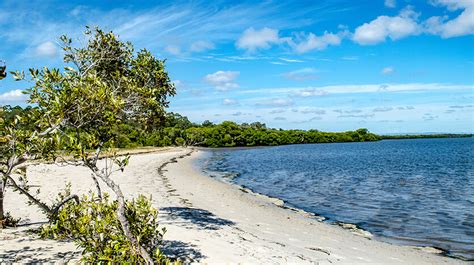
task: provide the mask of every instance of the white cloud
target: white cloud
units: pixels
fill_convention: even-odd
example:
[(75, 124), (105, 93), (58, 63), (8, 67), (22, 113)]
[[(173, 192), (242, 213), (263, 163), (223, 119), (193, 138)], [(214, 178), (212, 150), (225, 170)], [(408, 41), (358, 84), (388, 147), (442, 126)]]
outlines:
[(176, 88), (180, 88), (184, 86), (184, 83), (180, 80), (173, 80), (172, 83), (174, 84)]
[(293, 80), (298, 81), (313, 80), (318, 78), (317, 74), (316, 76), (317, 70), (313, 68), (304, 68), (302, 69), (301, 69), (285, 73), (282, 74), (283, 77)]
[[(474, 85), (458, 85), (438, 83), (402, 83), (400, 84), (355, 84), (337, 85), (313, 87), (297, 87), (275, 88), (265, 88), (249, 90), (244, 90), (237, 92), (240, 94), (274, 94), (285, 95), (312, 96), (318, 96), (334, 94), (349, 94), (372, 93), (410, 92), (415, 92), (437, 90), (443, 90), (447, 91), (452, 90), (474, 90)], [(407, 107), (407, 109), (412, 109), (412, 107)]]
[(336, 110), (332, 110), (337, 113), (344, 114), (342, 113), (348, 114), (361, 113), (362, 111), (363, 110), (355, 109), (344, 109), (346, 110), (338, 109), (334, 109)]
[(275, 114), (287, 112), (286, 111), (285, 109), (275, 109), (270, 111), (269, 110), (269, 114)]
[(342, 32), (335, 34), (325, 31), (323, 35), (318, 36), (310, 32), (308, 35), (302, 35), (296, 36), (296, 43), (294, 39), (290, 41), (290, 44), (294, 50), (298, 53), (305, 53), (314, 50), (323, 50), (330, 46), (336, 46), (340, 44), (343, 36), (347, 33)]
[(374, 109), (373, 108), (373, 112), (385, 112), (392, 111), (393, 109), (393, 107), (378, 107)]
[(10, 91), (0, 94), (0, 102), (16, 102), (25, 101), (27, 98), (27, 96), (21, 92), (23, 92), (23, 91), (19, 89), (14, 90)]
[(381, 70), (381, 74), (386, 75), (393, 74), (395, 70), (394, 69), (393, 67), (386, 67)]
[(361, 114), (359, 115), (349, 114), (347, 115), (339, 115), (338, 118), (361, 118), (365, 119), (366, 118), (370, 118), (374, 117), (374, 114)]
[(462, 12), (456, 17), (450, 20), (447, 16), (440, 17), (436, 16), (430, 18), (424, 23), (426, 28), (427, 32), (432, 34), (439, 35), (444, 38), (447, 38), (460, 36), (474, 34), (474, 0), (432, 0), (431, 3), (435, 5), (443, 6), (447, 7), (449, 11), (453, 11), (462, 10)]
[(291, 99), (283, 98), (272, 98), (274, 99), (265, 100), (264, 102), (260, 102), (255, 105), (259, 106), (276, 107), (287, 107), (293, 105), (294, 103)]
[(327, 95), (327, 91), (315, 88), (310, 88), (306, 89), (302, 89), (294, 91), (294, 94), (301, 97), (309, 97), (322, 96)]
[(343, 59), (341, 60), (351, 61), (355, 61), (359, 60), (359, 57), (357, 56), (345, 56), (341, 58)]
[(201, 41), (196, 41), (191, 44), (190, 47), (190, 51), (193, 52), (202, 52), (208, 50), (214, 49), (215, 47), (213, 43), (212, 42), (200, 40)]
[(245, 30), (236, 43), (236, 47), (240, 49), (244, 49), (252, 52), (258, 49), (267, 49), (271, 47), (271, 45), (281, 43), (282, 40), (279, 37), (278, 30), (265, 27), (260, 30), (256, 30), (252, 27)]
[(384, 3), (384, 5), (388, 8), (395, 8), (397, 4), (396, 1), (397, 0), (385, 0)]
[(425, 113), (422, 117), (423, 120), (426, 121), (431, 121), (436, 119), (439, 117), (436, 115), (431, 114), (433, 113)]
[(230, 89), (237, 88), (240, 86), (235, 82), (235, 80), (240, 74), (240, 72), (236, 71), (217, 71), (217, 72), (210, 74), (209, 74), (204, 77), (204, 81), (214, 86), (217, 90), (222, 91), (226, 91)]
[(417, 23), (418, 14), (411, 9), (411, 7), (407, 7), (400, 12), (398, 16), (393, 17), (387, 16), (380, 16), (368, 23), (366, 23), (356, 28), (352, 39), (359, 44), (364, 45), (371, 45), (383, 42), (388, 38), (396, 40), (410, 36), (420, 34), (422, 31), (421, 26)]
[(223, 105), (229, 105), (227, 106), (233, 105), (237, 105), (239, 104), (237, 100), (231, 99), (230, 99), (227, 98), (223, 100)]
[(322, 109), (314, 108), (310, 107), (306, 107), (306, 108), (299, 109), (296, 111), (304, 114), (308, 114), (310, 113), (312, 114), (321, 115), (326, 114), (326, 111)]
[(37, 46), (35, 50), (35, 56), (38, 57), (54, 57), (58, 55), (58, 49), (57, 45), (50, 41), (46, 41), (48, 42), (44, 42)]
[(180, 47), (173, 45), (169, 45), (165, 47), (165, 51), (166, 51), (171, 54), (174, 55), (179, 55), (181, 54), (181, 50)]
[(282, 58), (278, 58), (281, 60), (285, 62), (292, 63), (300, 63), (304, 62), (304, 61), (296, 59)]

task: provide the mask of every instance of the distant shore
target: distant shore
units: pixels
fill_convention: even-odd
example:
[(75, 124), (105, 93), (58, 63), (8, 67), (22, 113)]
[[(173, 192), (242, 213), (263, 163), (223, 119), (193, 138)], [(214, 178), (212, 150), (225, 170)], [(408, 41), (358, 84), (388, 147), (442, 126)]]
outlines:
[[(170, 148), (156, 152), (132, 155), (128, 166), (123, 174), (115, 177), (128, 199), (140, 193), (152, 196), (154, 206), (160, 209), (160, 218), (163, 226), (167, 228), (164, 250), (170, 256), (187, 257), (186, 261), (212, 264), (223, 263), (294, 264), (335, 263), (347, 264), (360, 263), (384, 264), (388, 263), (407, 264), (462, 264), (462, 261), (431, 253), (434, 249), (421, 249), (413, 247), (393, 245), (369, 239), (370, 235), (364, 233), (347, 224), (346, 229), (320, 222), (316, 216), (294, 209), (287, 209), (280, 200), (263, 196), (204, 175), (193, 164), (203, 151), (185, 148)], [(37, 227), (47, 219), (33, 206), (28, 206), (25, 199), (9, 190), (6, 201), (6, 209), (12, 209), (24, 219), (24, 226), (17, 228), (0, 230), (0, 262), (76, 262), (80, 256), (80, 252), (72, 242), (61, 242), (39, 239), (27, 230)], [(41, 196), (45, 199), (51, 199), (70, 180), (74, 190), (84, 193), (88, 191), (92, 184), (87, 170), (77, 167), (40, 164), (29, 166), (28, 171), (30, 183), (41, 187)]]
[(422, 139), (443, 138), (470, 138), (474, 137), (474, 134), (402, 134), (398, 135), (380, 135), (380, 136), (383, 140), (394, 139), (392, 140), (401, 139)]

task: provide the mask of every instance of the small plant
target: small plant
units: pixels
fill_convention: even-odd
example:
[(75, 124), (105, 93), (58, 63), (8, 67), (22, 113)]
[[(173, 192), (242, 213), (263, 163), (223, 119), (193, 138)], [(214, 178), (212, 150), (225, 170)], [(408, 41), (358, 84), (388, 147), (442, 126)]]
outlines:
[[(132, 264), (145, 263), (136, 248), (128, 239), (122, 229), (116, 213), (118, 205), (117, 201), (111, 200), (108, 194), (104, 193), (102, 200), (93, 194), (89, 196), (84, 195), (78, 204), (74, 202), (68, 202), (52, 217), (50, 223), (42, 227), (40, 234), (43, 238), (64, 239), (73, 239), (83, 250), (82, 262), (87, 263), (128, 263)], [(152, 254), (153, 261), (158, 264), (169, 264), (170, 260), (160, 251), (159, 247), (162, 243), (162, 239), (166, 230), (159, 227), (157, 219), (158, 211), (151, 204), (151, 200), (142, 195), (137, 198), (126, 202), (126, 209), (125, 214), (133, 234), (137, 238), (139, 243), (147, 252)]]
[(0, 230), (1, 228), (10, 227), (16, 227), (21, 220), (21, 218), (15, 218), (9, 213), (11, 212), (7, 212), (2, 220), (0, 220)]

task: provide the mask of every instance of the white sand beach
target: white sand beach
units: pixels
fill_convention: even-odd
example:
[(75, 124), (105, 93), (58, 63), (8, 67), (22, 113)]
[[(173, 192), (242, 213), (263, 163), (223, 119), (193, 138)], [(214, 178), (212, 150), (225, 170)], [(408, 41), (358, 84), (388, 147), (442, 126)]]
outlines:
[[(316, 218), (306, 213), (281, 207), (280, 201), (246, 191), (237, 186), (228, 184), (204, 175), (194, 168), (192, 161), (204, 151), (181, 148), (168, 148), (161, 151), (132, 155), (130, 162), (123, 173), (118, 173), (113, 177), (120, 185), (128, 199), (141, 194), (151, 195), (154, 206), (160, 209), (161, 224), (169, 230), (165, 236), (165, 252), (172, 256), (186, 257), (186, 261), (209, 264), (369, 264), (463, 264), (463, 261), (439, 255), (413, 247), (394, 245), (374, 240), (359, 231), (353, 231), (321, 222)], [(28, 230), (38, 228), (47, 218), (34, 206), (29, 206), (25, 198), (9, 189), (6, 194), (5, 205), (6, 210), (23, 219), (23, 226), (0, 230), (0, 262), (18, 262), (22, 263), (35, 262), (76, 262), (80, 259), (81, 251), (71, 242), (62, 242), (40, 239)], [(71, 182), (73, 192), (78, 193), (85, 193), (94, 187), (89, 171), (82, 167), (41, 164), (28, 167), (29, 183), (41, 188), (40, 198), (51, 201), (67, 182)], [(107, 191), (103, 183), (102, 188)]]

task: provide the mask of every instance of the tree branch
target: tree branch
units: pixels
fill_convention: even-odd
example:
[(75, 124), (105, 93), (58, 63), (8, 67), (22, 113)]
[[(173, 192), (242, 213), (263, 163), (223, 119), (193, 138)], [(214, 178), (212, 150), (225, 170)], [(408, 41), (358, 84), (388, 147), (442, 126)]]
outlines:
[(8, 181), (9, 179), (11, 183), (14, 187), (16, 189), (28, 197), (28, 199), (34, 203), (38, 206), (43, 210), (49, 214), (51, 213), (51, 209), (47, 205), (36, 198), (27, 191), (18, 185), (14, 179), (11, 176), (7, 175)]
[(78, 195), (75, 195), (75, 194), (67, 197), (56, 206), (54, 208), (51, 212), (51, 214), (52, 216), (56, 214), (58, 214), (57, 213), (61, 207), (69, 201), (74, 199), (78, 205), (80, 203)]

